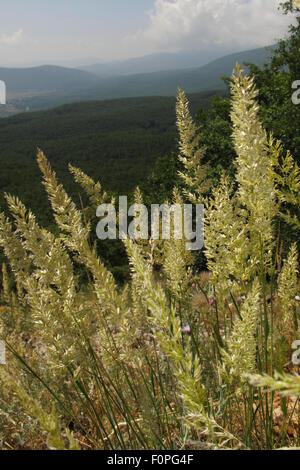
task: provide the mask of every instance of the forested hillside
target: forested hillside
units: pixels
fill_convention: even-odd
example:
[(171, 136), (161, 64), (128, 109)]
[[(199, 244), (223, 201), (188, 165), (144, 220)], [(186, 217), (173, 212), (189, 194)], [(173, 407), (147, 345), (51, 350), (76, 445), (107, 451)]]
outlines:
[[(69, 162), (103, 182), (105, 189), (122, 193), (131, 191), (145, 180), (156, 159), (176, 149), (175, 98), (158, 97), (104, 101), (95, 101), (66, 105), (47, 111), (23, 114), (0, 120), (0, 163), (2, 168), (0, 178), (1, 203), (3, 200), (3, 193), (8, 192), (16, 194), (41, 217), (45, 224), (49, 223), (49, 215), (48, 204), (40, 183), (40, 178), (35, 159), (38, 146), (42, 148), (47, 154), (54, 168), (72, 193), (77, 190), (71, 181), (67, 167)], [(193, 111), (201, 107), (207, 108), (214, 92), (193, 95)]]
[(8, 93), (14, 95), (29, 92), (43, 92), (72, 89), (77, 88), (82, 88), (93, 85), (97, 81), (97, 77), (93, 74), (85, 71), (62, 67), (47, 65), (44, 66), (28, 68), (6, 68), (0, 67), (0, 79), (6, 82)]
[[(219, 59), (226, 62), (232, 53), (220, 49), (218, 52), (207, 49), (208, 50), (194, 51), (183, 51), (175, 53), (160, 53), (119, 61), (104, 63), (99, 63), (79, 68), (94, 73), (101, 77), (123, 76), (142, 73), (149, 73), (170, 70), (177, 70), (186, 68), (195, 69), (203, 66)], [(250, 60), (257, 63), (261, 62), (261, 58), (265, 61), (265, 48), (248, 51), (244, 51), (240, 53), (235, 53), (235, 60)]]
[[(15, 109), (21, 111), (31, 111), (49, 108), (78, 101), (111, 99), (142, 96), (175, 96), (178, 86), (190, 93), (196, 93), (206, 91), (225, 90), (226, 86), (222, 80), (222, 76), (230, 76), (236, 63), (252, 62), (261, 67), (270, 57), (270, 50), (263, 48), (239, 52), (221, 58), (199, 67), (196, 60), (194, 67), (188, 69), (162, 70), (151, 73), (134, 73), (134, 67), (130, 75), (127, 70), (126, 74), (118, 76), (114, 74), (108, 78), (102, 78), (87, 72), (69, 69), (49, 67), (49, 77), (45, 76), (45, 80), (41, 80), (42, 76), (46, 75), (47, 67), (43, 67), (35, 69), (20, 71), (20, 83), (17, 83), (17, 74), (13, 73), (13, 89), (18, 87), (24, 91), (16, 96), (12, 96), (8, 103)], [(10, 93), (10, 80), (7, 76), (7, 88)], [(21, 83), (24, 74), (25, 86)], [(56, 83), (61, 75), (61, 83)], [(28, 80), (32, 73), (32, 81)], [(6, 78), (4, 68), (3, 73)], [(82, 86), (79, 86), (81, 80)]]

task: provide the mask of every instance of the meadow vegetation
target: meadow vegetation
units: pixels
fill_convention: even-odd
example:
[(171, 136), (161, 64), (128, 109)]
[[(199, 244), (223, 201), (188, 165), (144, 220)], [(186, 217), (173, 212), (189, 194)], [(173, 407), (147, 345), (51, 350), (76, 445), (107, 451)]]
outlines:
[[(298, 323), (297, 247), (293, 243), (282, 263), (274, 221), (285, 202), (297, 196), (300, 184), (300, 171), (289, 152), (284, 152), (281, 144), (263, 129), (258, 116), (257, 92), (253, 78), (246, 77), (238, 67), (232, 79), (232, 118), (236, 173), (234, 183), (224, 173), (219, 184), (206, 196), (211, 182), (207, 178), (207, 165), (202, 162), (205, 151), (198, 146), (197, 128), (189, 113), (187, 97), (179, 90), (177, 106), (177, 120), (180, 142), (180, 160), (185, 169), (181, 174), (183, 190), (174, 189), (174, 201), (180, 204), (187, 200), (205, 205), (205, 251), (209, 271), (202, 273), (195, 272), (191, 255), (186, 249), (185, 240), (124, 241), (131, 268), (131, 280), (123, 288), (117, 285), (112, 275), (103, 264), (90, 240), (89, 211), (79, 210), (61, 185), (43, 153), (38, 152), (38, 162), (57, 226), (57, 236), (39, 226), (33, 214), (15, 197), (6, 195), (11, 218), (0, 215), (0, 242), (9, 264), (3, 266), (3, 283), (1, 317), (1, 336), (6, 343), (8, 364), (1, 366), (1, 448), (100, 449), (269, 449), (299, 446), (299, 378), (291, 361), (293, 341), (299, 338)], [(100, 185), (74, 167), (69, 167), (75, 179), (88, 194), (91, 209), (108, 200)], [(85, 267), (89, 283), (81, 286), (74, 267), (77, 263)], [(142, 198), (138, 190), (135, 198)]]
[[(254, 74), (245, 76), (238, 65), (231, 79), (230, 124), (225, 113), (221, 126), (231, 133), (232, 144), (223, 148), (235, 157), (233, 163), (217, 172), (211, 168), (199, 127), (191, 115), (187, 96), (179, 89), (176, 109), (179, 140), (178, 162), (172, 161), (173, 188), (166, 187), (169, 203), (205, 205), (205, 270), (199, 270), (198, 258), (186, 250), (186, 239), (162, 240), (123, 240), (131, 271), (130, 280), (122, 284), (117, 281), (99, 254), (95, 237), (95, 209), (102, 203), (115, 203), (114, 198), (82, 171), (70, 165), (70, 171), (89, 202), (79, 207), (68, 194), (42, 151), (38, 152), (37, 159), (55, 222), (55, 230), (42, 228), (33, 213), (16, 197), (6, 194), (8, 212), (0, 214), (0, 242), (6, 261), (2, 267), (0, 334), (6, 346), (6, 364), (0, 365), (0, 441), (2, 449), (189, 449), (272, 449), (300, 447), (300, 381), (293, 346), (300, 337), (300, 286), (298, 278), (298, 245), (282, 234), (280, 219), (297, 234), (300, 227), (300, 171), (297, 161), (283, 143), (262, 122), (265, 116)], [(143, 194), (138, 188), (133, 196), (137, 203), (143, 202)], [(215, 101), (216, 110), (228, 110), (227, 103)], [(293, 9), (292, 2), (285, 2), (285, 9)], [(153, 176), (149, 186), (160, 183)]]

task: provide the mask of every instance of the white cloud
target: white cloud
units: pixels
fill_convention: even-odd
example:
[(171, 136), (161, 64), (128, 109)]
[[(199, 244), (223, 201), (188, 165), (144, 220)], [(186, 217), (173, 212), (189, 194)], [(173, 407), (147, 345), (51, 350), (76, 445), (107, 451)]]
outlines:
[(251, 48), (269, 45), (273, 43), (287, 32), (288, 26), (291, 22), (291, 17), (284, 15), (278, 10), (279, 0), (155, 0), (155, 5), (153, 10), (149, 12), (149, 24), (146, 29), (137, 32), (135, 36), (127, 38), (129, 47), (135, 47), (157, 50), (174, 51), (184, 49), (222, 48), (226, 49), (233, 48)]
[(9, 35), (10, 34), (4, 34), (0, 36), (0, 45), (3, 46), (11, 46), (16, 45), (21, 43), (23, 38), (23, 29), (19, 29), (19, 30)]

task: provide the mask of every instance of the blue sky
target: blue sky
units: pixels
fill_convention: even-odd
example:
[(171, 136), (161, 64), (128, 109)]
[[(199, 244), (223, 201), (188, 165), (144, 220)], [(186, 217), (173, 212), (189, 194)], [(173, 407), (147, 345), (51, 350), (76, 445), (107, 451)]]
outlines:
[(47, 0), (1, 0), (1, 28), (8, 32), (11, 28), (16, 29), (23, 27), (38, 34), (51, 34), (54, 32), (57, 34), (77, 34), (80, 30), (86, 34), (103, 32), (106, 33), (113, 29), (115, 33), (118, 29), (122, 33), (126, 33), (131, 30), (134, 32), (139, 26), (145, 24), (147, 20), (145, 11), (150, 10), (154, 5), (154, 0)]
[(287, 27), (291, 20), (276, 10), (280, 1), (274, 0), (8, 0), (0, 0), (1, 25), (0, 36), (0, 65), (32, 65), (46, 63), (78, 64), (98, 60), (106, 61), (138, 56), (158, 52), (198, 49), (242, 50), (272, 44), (287, 31)]

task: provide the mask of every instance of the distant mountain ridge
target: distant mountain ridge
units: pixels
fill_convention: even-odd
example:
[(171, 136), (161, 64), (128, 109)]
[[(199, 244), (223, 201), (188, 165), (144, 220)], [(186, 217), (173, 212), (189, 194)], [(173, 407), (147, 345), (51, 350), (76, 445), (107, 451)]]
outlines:
[[(188, 93), (196, 93), (204, 91), (225, 89), (226, 86), (222, 79), (223, 76), (230, 76), (237, 62), (243, 65), (244, 62), (251, 62), (261, 66), (268, 60), (271, 51), (264, 48), (251, 50), (233, 54), (223, 57), (198, 68), (178, 70), (162, 71), (144, 74), (137, 74), (120, 77), (113, 77), (101, 81), (101, 90), (99, 86), (98, 92), (103, 96), (111, 98), (116, 98), (140, 96), (173, 96), (177, 93), (177, 88), (180, 87)], [(271, 50), (276, 46), (270, 46)]]
[(174, 70), (167, 70), (149, 73), (143, 73), (102, 78), (98, 77), (94, 74), (86, 71), (51, 66), (47, 66), (29, 69), (0, 69), (0, 79), (7, 80), (7, 90), (21, 93), (21, 96), (13, 96), (8, 101), (12, 110), (27, 111), (51, 108), (67, 103), (91, 100), (99, 100), (136, 97), (155, 96), (174, 96), (179, 86), (188, 93), (196, 93), (214, 90), (223, 90), (227, 88), (221, 77), (231, 75), (236, 63), (251, 62), (261, 66), (269, 59), (271, 52), (277, 46), (271, 46), (267, 48), (261, 48), (228, 55), (197, 68)]
[(37, 92), (62, 90), (80, 88), (92, 85), (99, 80), (97, 76), (85, 71), (63, 67), (48, 65), (26, 68), (6, 68), (0, 67), (0, 79), (6, 82), (7, 89), (8, 93), (17, 93), (33, 91)]
[(159, 53), (118, 61), (96, 63), (91, 65), (78, 67), (78, 68), (95, 74), (102, 78), (106, 78), (114, 76), (125, 76), (143, 73), (149, 73), (200, 67), (227, 54), (232, 53), (232, 51), (200, 51), (194, 50), (196, 51), (185, 51), (174, 53)]

